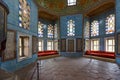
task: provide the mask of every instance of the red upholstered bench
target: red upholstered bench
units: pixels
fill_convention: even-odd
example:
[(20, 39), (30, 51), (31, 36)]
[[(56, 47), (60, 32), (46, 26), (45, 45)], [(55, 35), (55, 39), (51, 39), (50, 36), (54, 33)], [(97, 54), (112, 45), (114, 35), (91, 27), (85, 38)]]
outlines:
[(88, 55), (99, 56), (100, 57), (111, 58), (115, 59), (115, 53), (113, 52), (100, 51), (86, 51), (86, 53), (84, 54)]
[(53, 55), (58, 54), (58, 51), (54, 50), (49, 50), (47, 51), (39, 51), (38, 53), (38, 57), (43, 56)]

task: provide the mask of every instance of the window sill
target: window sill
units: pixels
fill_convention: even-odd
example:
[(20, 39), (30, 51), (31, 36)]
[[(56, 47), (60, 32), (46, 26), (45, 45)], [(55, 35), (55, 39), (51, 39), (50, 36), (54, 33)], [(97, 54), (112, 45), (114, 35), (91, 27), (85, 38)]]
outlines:
[(18, 62), (22, 61), (29, 58), (30, 57), (25, 56), (24, 57), (20, 57), (18, 58)]

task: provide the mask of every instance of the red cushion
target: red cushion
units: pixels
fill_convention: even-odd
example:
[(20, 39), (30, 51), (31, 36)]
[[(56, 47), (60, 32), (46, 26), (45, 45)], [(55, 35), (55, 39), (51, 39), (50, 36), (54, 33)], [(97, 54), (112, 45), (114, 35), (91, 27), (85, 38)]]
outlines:
[(44, 56), (57, 54), (59, 53), (55, 50), (49, 50), (47, 51), (40, 51), (38, 52), (38, 56)]
[(103, 57), (111, 58), (115, 58), (115, 53), (113, 52), (99, 51), (86, 51), (85, 55), (86, 54), (87, 55), (91, 55)]

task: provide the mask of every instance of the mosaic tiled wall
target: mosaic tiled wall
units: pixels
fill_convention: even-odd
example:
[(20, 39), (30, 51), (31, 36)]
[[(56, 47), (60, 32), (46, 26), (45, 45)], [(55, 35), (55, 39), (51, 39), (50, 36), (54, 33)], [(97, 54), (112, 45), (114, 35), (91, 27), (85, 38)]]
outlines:
[(31, 0), (27, 0), (28, 4), (29, 4), (31, 9), (30, 18), (30, 29), (28, 30), (20, 27), (19, 24), (19, 0), (11, 0), (13, 1), (9, 0), (2, 0), (8, 5), (10, 13), (9, 14), (7, 18), (8, 18), (7, 22), (7, 26), (9, 30), (17, 31), (16, 32), (16, 37), (15, 35), (16, 41), (16, 48), (15, 53), (16, 51), (15, 55), (16, 53), (16, 58), (11, 60), (6, 60), (8, 61), (2, 62), (0, 60), (0, 65), (1, 65), (0, 67), (6, 70), (11, 72), (19, 69), (37, 60), (37, 54), (34, 54), (30, 57), (32, 58), (28, 58), (22, 61), (18, 61), (18, 33), (21, 33), (33, 36), (37, 36), (37, 28), (38, 16), (38, 12), (36, 4)]

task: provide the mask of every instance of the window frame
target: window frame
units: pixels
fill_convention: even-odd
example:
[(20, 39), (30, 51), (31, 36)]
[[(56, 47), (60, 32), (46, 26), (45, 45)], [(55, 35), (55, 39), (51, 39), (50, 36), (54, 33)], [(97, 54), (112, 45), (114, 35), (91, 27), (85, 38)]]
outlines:
[[(50, 50), (53, 50), (54, 46), (53, 41), (52, 40), (48, 40), (47, 43), (47, 50), (49, 50), (48, 48), (49, 46)], [(51, 42), (51, 45), (48, 46), (48, 42)]]
[[(71, 37), (75, 36), (75, 21), (71, 19), (67, 21), (67, 36)], [(70, 29), (70, 24), (72, 24), (72, 29), (71, 27)], [(69, 30), (71, 29), (71, 31)]]
[[(50, 23), (47, 28), (47, 37), (50, 38), (54, 38), (54, 25), (53, 27)], [(51, 31), (51, 33), (49, 33), (50, 29), (48, 28), (52, 28)], [(51, 36), (50, 37), (50, 35), (51, 35)]]
[[(28, 30), (30, 29), (30, 7), (27, 1), (25, 0), (23, 1), (23, 0), (19, 0), (19, 16), (18, 17), (19, 17), (19, 24), (18, 25), (20, 27)], [(26, 5), (27, 8), (23, 8), (22, 5)], [(26, 17), (27, 19), (24, 19)], [(27, 16), (24, 15), (26, 14)], [(24, 3), (24, 1), (26, 2)], [(25, 4), (25, 3), (27, 3)], [(27, 25), (25, 26), (25, 25)]]
[[(91, 23), (90, 32), (91, 36), (90, 34), (91, 37), (99, 36), (99, 26), (100, 28), (99, 21), (98, 20), (93, 20)], [(92, 29), (93, 30), (92, 28), (95, 28), (92, 26), (94, 21), (95, 24), (95, 22), (99, 22), (97, 23), (98, 25), (98, 36), (96, 32), (96, 35), (91, 34), (93, 33)], [(94, 31), (96, 31), (95, 29)]]
[[(41, 37), (44, 37), (44, 32), (43, 31), (44, 31), (44, 24), (41, 23), (40, 21), (38, 22), (38, 37), (42, 38)], [(42, 34), (41, 35), (39, 33), (42, 30)], [(42, 29), (39, 31), (39, 29)], [(41, 25), (39, 25), (40, 23)], [(39, 26), (41, 26), (41, 28)], [(39, 36), (40, 35), (40, 36)]]
[[(19, 44), (19, 52), (20, 50), (20, 46), (22, 51), (21, 52), (22, 52), (20, 56), (20, 52), (19, 53), (19, 57), (26, 57), (25, 53), (25, 49), (27, 46), (28, 50), (28, 51), (27, 55), (29, 52), (29, 37), (27, 36), (21, 36), (20, 35), (19, 40), (21, 39), (21, 47), (20, 45), (20, 41)], [(25, 39), (28, 39), (28, 46), (25, 45)]]
[(89, 38), (90, 36), (90, 25), (89, 21), (86, 21), (84, 31), (84, 36), (85, 38)]
[[(95, 51), (99, 51), (100, 49), (100, 39), (96, 38), (97, 39), (93, 39), (89, 40), (91, 41), (90, 45), (91, 43), (90, 47), (91, 45), (91, 50)], [(96, 45), (94, 45), (93, 41), (98, 41), (98, 44)], [(98, 46), (98, 50), (95, 50), (93, 46), (96, 46), (96, 49)]]
[[(38, 42), (38, 51), (40, 51), (39, 48), (41, 47), (41, 51), (44, 51), (43, 50), (44, 47), (43, 44), (44, 43), (43, 40), (39, 39)], [(41, 42), (41, 46), (39, 45), (39, 42)]]
[[(115, 38), (113, 37), (109, 37), (105, 38), (105, 51), (110, 52), (115, 52), (115, 42)], [(112, 40), (112, 45), (109, 45), (107, 40)], [(114, 48), (114, 50), (110, 51), (108, 50), (108, 46), (111, 46), (112, 48), (113, 50)], [(114, 39), (114, 43), (113, 45), (113, 41)], [(106, 43), (106, 41), (107, 41), (107, 42)]]
[[(106, 17), (105, 26), (105, 34), (110, 34), (116, 33), (115, 32), (115, 14), (111, 14)], [(109, 18), (114, 17), (114, 22), (113, 20), (114, 25), (113, 23), (114, 26), (111, 26), (114, 28), (113, 31), (114, 32), (109, 33), (111, 32), (108, 33), (107, 30), (109, 28), (108, 24), (109, 25), (111, 24), (107, 22), (111, 22), (107, 20)]]
[[(32, 36), (24, 33), (18, 32), (18, 42), (17, 55), (18, 59), (17, 57), (18, 62), (24, 60), (24, 59), (28, 59), (32, 57)], [(28, 44), (29, 48), (28, 46), (28, 53), (25, 53), (25, 56), (20, 57), (19, 54), (19, 43), (20, 45), (19, 39), (22, 35), (22, 37), (27, 37), (28, 38), (29, 36)]]
[(90, 50), (90, 45), (91, 47), (90, 43), (90, 39), (85, 39), (85, 50), (84, 48), (85, 51)]
[(54, 50), (58, 51), (58, 40), (55, 40), (53, 44), (54, 44), (53, 48), (54, 46)]

